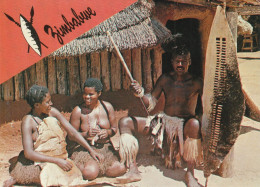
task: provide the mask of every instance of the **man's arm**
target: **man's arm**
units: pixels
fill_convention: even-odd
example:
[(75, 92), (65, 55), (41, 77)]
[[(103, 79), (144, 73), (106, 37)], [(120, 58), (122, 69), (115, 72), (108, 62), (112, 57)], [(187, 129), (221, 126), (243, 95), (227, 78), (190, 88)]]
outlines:
[(151, 93), (142, 94), (142, 92), (140, 95), (140, 91), (141, 89), (143, 93), (144, 91), (143, 89), (137, 81), (132, 82), (131, 85), (134, 92), (137, 97), (141, 97), (145, 105), (149, 112), (150, 111), (155, 107), (155, 106), (163, 90), (163, 85), (165, 81), (165, 76), (163, 75), (161, 76), (160, 76), (155, 85)]
[(165, 82), (166, 78), (165, 75), (161, 75), (156, 82), (156, 83), (151, 93), (152, 96), (158, 100), (163, 90), (163, 86)]
[(196, 111), (196, 116), (197, 114), (200, 118), (202, 116), (203, 112), (202, 98), (203, 90), (203, 80), (204, 79), (200, 78), (196, 81), (199, 96), (198, 97)]

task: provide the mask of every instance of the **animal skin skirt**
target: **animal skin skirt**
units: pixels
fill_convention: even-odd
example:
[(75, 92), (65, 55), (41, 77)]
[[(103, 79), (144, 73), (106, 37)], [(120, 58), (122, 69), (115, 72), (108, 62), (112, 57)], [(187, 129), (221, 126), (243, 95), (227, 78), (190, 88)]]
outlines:
[(24, 153), (25, 152), (21, 151), (16, 162), (15, 163), (10, 165), (9, 171), (11, 176), (16, 180), (16, 183), (21, 184), (40, 184), (40, 175), (41, 169), (39, 165), (34, 165), (34, 162), (25, 158)]
[[(104, 156), (104, 160), (102, 163), (98, 163), (100, 169), (99, 176), (104, 176), (104, 175), (106, 171), (114, 162), (119, 161), (117, 152), (114, 149), (111, 143), (107, 143), (103, 144), (97, 144), (94, 146), (92, 146), (93, 150), (94, 150), (98, 153), (103, 155)], [(74, 161), (77, 166), (82, 165), (84, 166), (85, 164), (86, 163), (91, 160), (94, 160), (87, 150), (81, 146), (78, 146), (74, 148), (73, 153), (72, 153), (70, 158)]]

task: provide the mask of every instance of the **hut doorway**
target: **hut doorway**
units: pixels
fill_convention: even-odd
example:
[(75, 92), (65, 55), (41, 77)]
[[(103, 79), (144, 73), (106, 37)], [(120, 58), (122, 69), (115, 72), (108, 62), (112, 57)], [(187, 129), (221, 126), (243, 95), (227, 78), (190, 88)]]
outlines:
[[(202, 58), (201, 41), (199, 29), (199, 24), (200, 24), (199, 20), (195, 19), (191, 19), (189, 18), (187, 19), (182, 19), (174, 21), (171, 20), (167, 21), (166, 26), (171, 32), (173, 34), (181, 33), (185, 37), (185, 41), (187, 44), (190, 50), (191, 54), (191, 58), (192, 64), (189, 69), (189, 70), (193, 75), (203, 77), (202, 72)], [(164, 54), (162, 58), (163, 59), (162, 68), (162, 73), (166, 73), (171, 70), (171, 67), (169, 63), (169, 56), (168, 54)]]

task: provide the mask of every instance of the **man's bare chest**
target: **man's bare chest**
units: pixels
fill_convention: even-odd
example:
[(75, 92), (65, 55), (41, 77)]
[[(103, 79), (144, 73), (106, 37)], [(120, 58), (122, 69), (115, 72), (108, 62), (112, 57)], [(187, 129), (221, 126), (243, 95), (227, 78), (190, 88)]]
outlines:
[(168, 83), (170, 84), (166, 84), (164, 88), (164, 92), (165, 96), (170, 97), (175, 97), (188, 98), (198, 94), (198, 90), (193, 84), (189, 83)]

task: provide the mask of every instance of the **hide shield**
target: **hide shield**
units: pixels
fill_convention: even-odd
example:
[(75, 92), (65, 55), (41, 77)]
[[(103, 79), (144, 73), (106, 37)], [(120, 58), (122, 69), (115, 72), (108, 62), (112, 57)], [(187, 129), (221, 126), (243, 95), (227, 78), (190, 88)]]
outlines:
[(244, 96), (242, 91), (238, 66), (236, 51), (236, 46), (230, 29), (226, 18), (224, 9), (218, 5), (212, 25), (207, 47), (207, 50), (205, 63), (204, 86), (202, 101), (203, 103), (202, 129), (203, 143), (204, 167), (204, 176), (207, 177), (213, 172), (219, 168), (226, 155), (227, 155), (234, 144), (240, 132), (240, 125), (244, 112), (245, 105), (244, 104)]

